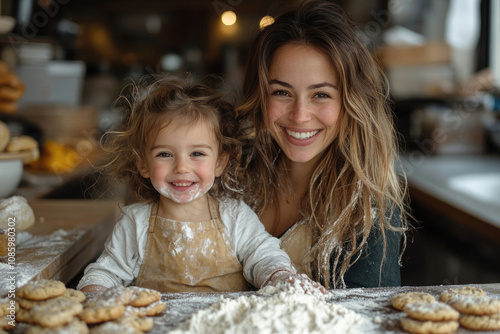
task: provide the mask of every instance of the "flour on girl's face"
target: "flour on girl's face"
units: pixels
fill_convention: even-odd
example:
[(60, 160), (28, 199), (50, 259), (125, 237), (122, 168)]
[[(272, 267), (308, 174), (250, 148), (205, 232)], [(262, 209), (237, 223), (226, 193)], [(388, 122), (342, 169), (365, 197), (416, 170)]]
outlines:
[(196, 183), (190, 190), (186, 191), (178, 191), (172, 188), (169, 183), (162, 185), (153, 185), (161, 195), (177, 203), (189, 203), (205, 195), (213, 186), (214, 182), (213, 182), (207, 186), (202, 187), (200, 183)]

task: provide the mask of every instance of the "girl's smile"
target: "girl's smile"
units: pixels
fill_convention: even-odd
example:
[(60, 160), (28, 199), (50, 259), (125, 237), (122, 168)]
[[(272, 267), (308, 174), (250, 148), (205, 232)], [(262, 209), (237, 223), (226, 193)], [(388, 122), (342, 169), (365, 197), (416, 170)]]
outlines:
[(219, 159), (218, 144), (212, 129), (206, 122), (200, 121), (196, 124), (185, 124), (175, 120), (162, 127), (148, 150), (147, 159), (138, 166), (142, 176), (150, 179), (153, 186), (162, 196), (162, 201), (167, 200), (177, 203), (190, 203), (202, 197), (210, 190), (214, 183), (215, 177), (220, 176), (225, 166), (224, 159)]

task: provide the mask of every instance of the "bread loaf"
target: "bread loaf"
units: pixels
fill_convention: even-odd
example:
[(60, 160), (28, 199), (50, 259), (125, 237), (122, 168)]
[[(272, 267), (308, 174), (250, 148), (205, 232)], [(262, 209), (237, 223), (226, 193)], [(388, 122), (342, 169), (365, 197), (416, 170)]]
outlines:
[(3, 152), (8, 144), (10, 139), (10, 131), (6, 124), (4, 122), (0, 121), (0, 152)]
[(12, 226), (12, 220), (14, 220), (16, 232), (26, 230), (30, 228), (34, 225), (35, 221), (35, 216), (33, 211), (31, 207), (28, 203), (27, 199), (21, 196), (13, 196), (4, 199), (0, 199), (0, 229), (6, 229)]

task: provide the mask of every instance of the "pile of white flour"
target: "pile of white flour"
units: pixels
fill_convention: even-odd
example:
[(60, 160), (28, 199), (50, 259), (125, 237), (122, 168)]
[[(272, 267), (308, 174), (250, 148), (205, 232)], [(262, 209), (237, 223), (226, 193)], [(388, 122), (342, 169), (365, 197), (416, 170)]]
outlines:
[(314, 334), (325, 333), (365, 333), (371, 329), (372, 323), (363, 316), (340, 305), (326, 302), (327, 296), (311, 287), (304, 288), (304, 283), (300, 285), (297, 281), (294, 285), (269, 286), (258, 291), (258, 295), (243, 296), (233, 299), (221, 298), (215, 303), (209, 307), (196, 313), (181, 324), (178, 329), (170, 332), (170, 334), (195, 334), (199, 333), (226, 334), (247, 334), (254, 333), (262, 334), (295, 333), (299, 334), (308, 333)]

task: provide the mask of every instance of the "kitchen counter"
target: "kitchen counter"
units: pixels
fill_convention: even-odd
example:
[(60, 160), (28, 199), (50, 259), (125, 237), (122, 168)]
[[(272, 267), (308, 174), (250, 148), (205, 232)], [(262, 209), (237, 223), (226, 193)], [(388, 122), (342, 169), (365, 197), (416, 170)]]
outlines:
[[(442, 285), (438, 286), (379, 288), (337, 289), (331, 291), (331, 296), (325, 301), (341, 306), (362, 316), (366, 321), (362, 326), (358, 327), (356, 333), (362, 332), (366, 334), (389, 333), (407, 333), (400, 327), (400, 319), (405, 316), (404, 312), (394, 309), (391, 304), (391, 298), (398, 293), (407, 292), (427, 292), (438, 298), (440, 292), (452, 287), (457, 288), (465, 285)], [(237, 293), (168, 293), (162, 294), (162, 300), (167, 303), (167, 308), (159, 315), (152, 317), (155, 326), (148, 334), (164, 334), (175, 329), (192, 315), (201, 310), (205, 309), (218, 302), (221, 298), (230, 299), (253, 296), (257, 295), (257, 292), (239, 292)], [(490, 298), (500, 298), (500, 283), (493, 284), (477, 284), (473, 285), (484, 290)], [(24, 323), (18, 323), (13, 333), (17, 334), (26, 332), (28, 325)], [(455, 333), (459, 334), (476, 333), (484, 333), (468, 330), (460, 326)], [(500, 331), (487, 331), (486, 333), (500, 333)], [(268, 333), (274, 333), (270, 327)], [(265, 295), (260, 298), (267, 298)], [(217, 321), (215, 316), (213, 321)], [(92, 293), (87, 295), (91, 297)]]
[(446, 156), (428, 156), (415, 152), (401, 157), (402, 166), (407, 178), (412, 199), (423, 202), (427, 206), (437, 211), (443, 211), (455, 221), (495, 241), (500, 241), (500, 156), (496, 155)]
[[(365, 317), (373, 326), (373, 330), (369, 333), (407, 333), (400, 327), (400, 319), (406, 314), (393, 308), (390, 301), (393, 296), (399, 293), (412, 291), (427, 292), (438, 298), (441, 291), (455, 286), (450, 285), (446, 286), (405, 287), (385, 288), (367, 288), (331, 290), (332, 296), (326, 301), (338, 304)], [(155, 326), (149, 333), (153, 334), (160, 333), (165, 333), (175, 328), (192, 314), (218, 301), (221, 296), (225, 298), (236, 298), (244, 295), (248, 296), (257, 294), (253, 292), (246, 292), (244, 293), (207, 294), (193, 293), (179, 293), (163, 294), (162, 299), (167, 302), (167, 307), (163, 314), (154, 318)], [(473, 285), (483, 289), (491, 298), (500, 298), (500, 283), (484, 284)], [(466, 333), (479, 333), (460, 327), (456, 332), (457, 334)], [(489, 331), (486, 333), (500, 333), (500, 331)]]
[(17, 288), (35, 278), (58, 279), (67, 284), (91, 261), (102, 252), (104, 242), (114, 226), (119, 208), (119, 203), (115, 201), (91, 200), (45, 200), (37, 199), (29, 202), (35, 214), (36, 220), (35, 225), (28, 231), (16, 233), (16, 242), (15, 263), (13, 267), (9, 266), (7, 257), (0, 257), (0, 283), (0, 296), (6, 295), (9, 288), (9, 277), (14, 276)]

